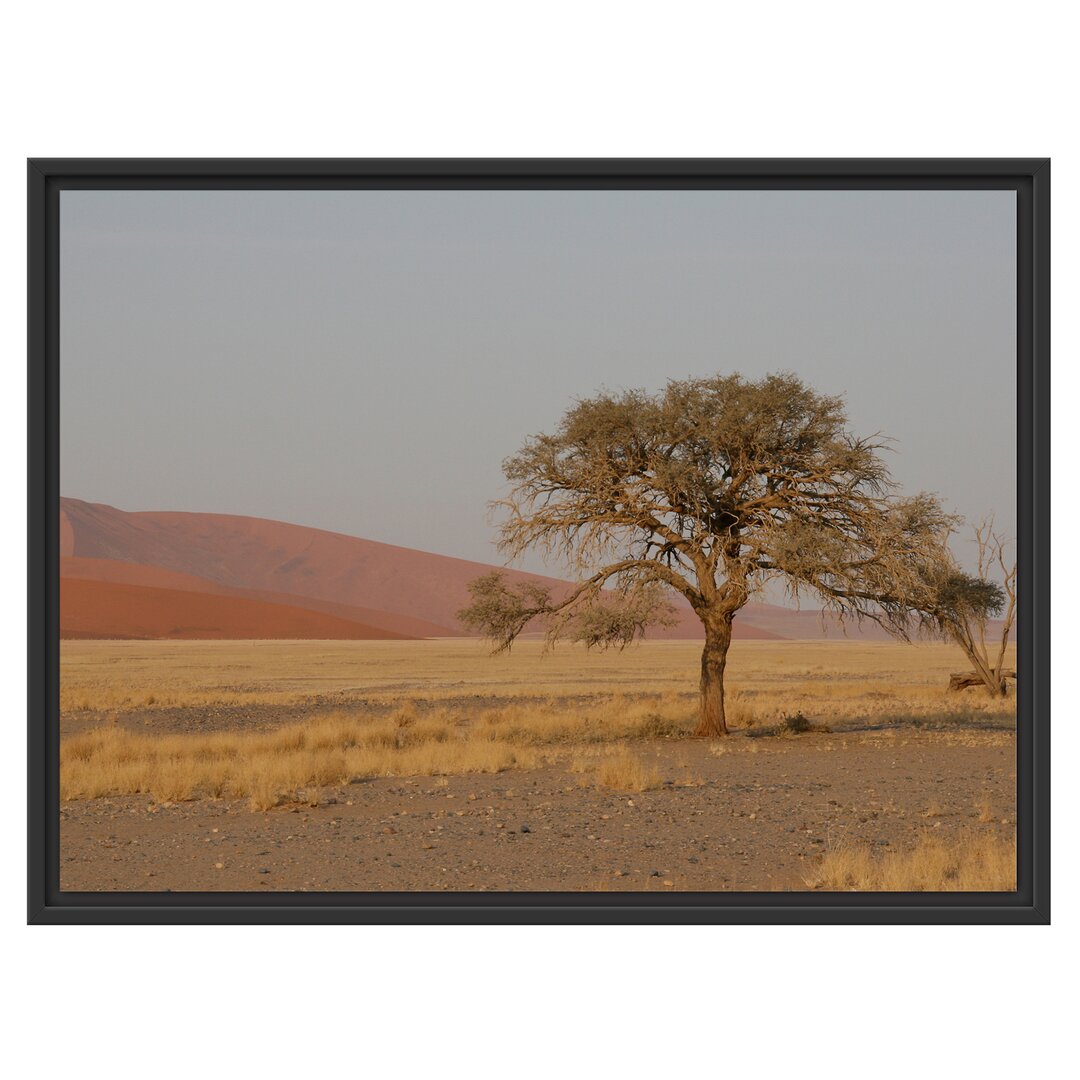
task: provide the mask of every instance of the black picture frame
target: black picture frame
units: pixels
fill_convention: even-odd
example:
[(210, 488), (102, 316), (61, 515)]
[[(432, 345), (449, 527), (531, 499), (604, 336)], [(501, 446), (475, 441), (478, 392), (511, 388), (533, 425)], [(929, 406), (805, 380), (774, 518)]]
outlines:
[[(28, 921), (33, 924), (179, 923), (1048, 923), (1050, 918), (1050, 582), (1049, 496), (1050, 162), (1040, 159), (533, 160), (33, 159), (28, 164)], [(1017, 794), (1018, 890), (1014, 893), (679, 893), (675, 894), (483, 893), (71, 893), (59, 889), (59, 212), (61, 191), (78, 189), (354, 189), (385, 188), (735, 189), (997, 189), (1017, 192), (1017, 549), (1019, 573), (1017, 685)]]

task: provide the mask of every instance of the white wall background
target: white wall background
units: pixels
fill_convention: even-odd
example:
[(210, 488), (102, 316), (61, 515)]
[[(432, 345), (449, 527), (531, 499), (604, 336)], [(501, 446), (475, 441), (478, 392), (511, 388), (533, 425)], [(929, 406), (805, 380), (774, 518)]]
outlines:
[[(5, 332), (2, 443), (4, 502), (5, 701), (3, 915), (8, 1060), (24, 1055), (57, 1077), (422, 1076), (740, 1075), (815, 1078), (1055, 1075), (1051, 1062), (1071, 1045), (1077, 872), (1073, 856), (1070, 775), (1077, 739), (1066, 684), (1057, 694), (1055, 926), (1049, 929), (959, 928), (421, 928), (25, 928), (24, 922), (24, 482), (25, 156), (38, 156), (928, 156), (1051, 155), (1054, 159), (1057, 443), (1075, 427), (1077, 242), (1074, 36), (1066, 32), (1064, 4), (951, 2), (771, 4), (595, 2), (208, 3), (60, 3), (11, 6), (4, 25), (0, 307)], [(1062, 543), (1055, 589), (1056, 658), (1073, 661), (1078, 595)], [(1060, 538), (1076, 535), (1063, 483), (1055, 525)]]

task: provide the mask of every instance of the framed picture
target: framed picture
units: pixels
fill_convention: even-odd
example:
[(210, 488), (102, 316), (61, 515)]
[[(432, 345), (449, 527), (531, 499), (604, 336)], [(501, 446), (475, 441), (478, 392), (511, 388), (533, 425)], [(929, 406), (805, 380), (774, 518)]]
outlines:
[(29, 162), (29, 921), (34, 922), (1045, 922), (1049, 921), (1049, 163), (1044, 160), (302, 160), (36, 160)]

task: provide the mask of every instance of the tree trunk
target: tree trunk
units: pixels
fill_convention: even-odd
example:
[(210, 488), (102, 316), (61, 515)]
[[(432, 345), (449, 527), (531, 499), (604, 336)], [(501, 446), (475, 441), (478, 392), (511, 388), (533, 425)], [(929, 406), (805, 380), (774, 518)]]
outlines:
[[(1015, 671), (995, 670), (985, 655), (985, 650), (979, 649), (969, 635), (954, 633), (953, 638), (966, 654), (974, 669), (971, 674), (977, 676), (978, 682), (982, 683), (989, 695), (993, 697), (1004, 697), (1007, 693), (1006, 679), (1010, 677), (1015, 678)], [(960, 690), (968, 686), (977, 685), (976, 680), (969, 681), (964, 678), (966, 673), (955, 673), (950, 679), (949, 690)]]
[(956, 691), (975, 686), (982, 686), (994, 697), (1005, 696), (1007, 692), (1007, 679), (1016, 679), (1016, 670), (1004, 669), (997, 672), (996, 679), (992, 670), (989, 678), (978, 671), (953, 673), (950, 677), (949, 686), (949, 691)]
[(706, 638), (701, 661), (700, 698), (700, 719), (695, 734), (699, 736), (718, 737), (728, 734), (725, 717), (724, 694), (724, 673), (727, 655), (731, 640), (732, 626), (731, 614), (705, 621)]

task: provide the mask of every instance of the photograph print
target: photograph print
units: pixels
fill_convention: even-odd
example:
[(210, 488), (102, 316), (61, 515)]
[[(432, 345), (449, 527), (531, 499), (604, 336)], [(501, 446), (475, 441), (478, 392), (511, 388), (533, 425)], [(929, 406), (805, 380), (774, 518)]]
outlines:
[(1016, 893), (1018, 886), (1018, 590), (1018, 343), (1018, 192), (994, 189), (609, 188), (111, 189), (95, 185), (59, 191), (58, 850), (60, 895), (574, 894), (587, 904), (678, 897)]

